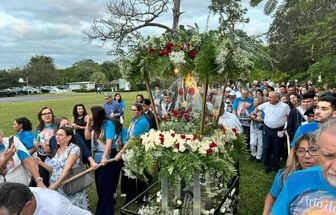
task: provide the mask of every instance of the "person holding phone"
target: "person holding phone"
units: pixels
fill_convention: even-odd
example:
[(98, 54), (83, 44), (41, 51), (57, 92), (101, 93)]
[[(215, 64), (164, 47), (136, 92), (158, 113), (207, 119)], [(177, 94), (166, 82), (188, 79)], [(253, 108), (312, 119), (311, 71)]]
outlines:
[(37, 169), (35, 163), (29, 153), (25, 147), (16, 136), (12, 136), (8, 138), (4, 137), (4, 133), (0, 129), (0, 166), (1, 172), (0, 179), (0, 183), (7, 182), (5, 181), (11, 182), (15, 182), (27, 185), (30, 183), (31, 177), (35, 181), (38, 187), (45, 187), (42, 178), (41, 178)]

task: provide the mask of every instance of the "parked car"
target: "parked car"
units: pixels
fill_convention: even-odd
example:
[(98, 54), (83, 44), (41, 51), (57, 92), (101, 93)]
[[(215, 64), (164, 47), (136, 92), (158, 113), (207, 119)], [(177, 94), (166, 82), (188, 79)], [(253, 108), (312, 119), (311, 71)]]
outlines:
[(11, 89), (4, 89), (0, 90), (0, 97), (7, 97), (16, 96), (17, 94), (17, 92)]

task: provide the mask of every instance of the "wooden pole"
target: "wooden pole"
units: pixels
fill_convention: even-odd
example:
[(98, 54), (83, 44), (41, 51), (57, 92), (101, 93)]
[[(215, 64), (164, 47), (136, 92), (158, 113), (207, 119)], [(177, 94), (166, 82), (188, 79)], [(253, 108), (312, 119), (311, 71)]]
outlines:
[(200, 134), (202, 137), (204, 133), (205, 119), (206, 113), (207, 111), (206, 100), (208, 89), (208, 76), (206, 76), (205, 79), (203, 86), (204, 91), (203, 89), (202, 106), (201, 119), (200, 130)]
[(144, 71), (144, 75), (146, 87), (150, 102), (151, 102), (152, 108), (153, 113), (156, 125), (157, 125), (157, 129), (160, 130), (160, 126), (158, 116), (154, 102), (154, 101), (151, 91), (149, 83), (149, 77), (147, 71)]
[[(73, 181), (73, 180), (77, 180), (75, 179), (79, 178), (87, 173), (88, 173), (95, 170), (95, 168), (91, 167), (89, 168), (66, 180), (61, 183), (61, 185), (64, 185)], [(115, 161), (115, 159), (113, 158), (106, 161), (109, 163), (113, 161)], [(102, 166), (103, 166), (101, 162), (100, 165), (99, 163), (96, 169)]]
[(218, 126), (219, 117), (221, 116), (224, 104), (225, 90), (228, 80), (228, 74), (227, 72), (224, 82), (224, 87), (223, 91), (220, 105), (218, 113), (216, 120), (216, 125)]

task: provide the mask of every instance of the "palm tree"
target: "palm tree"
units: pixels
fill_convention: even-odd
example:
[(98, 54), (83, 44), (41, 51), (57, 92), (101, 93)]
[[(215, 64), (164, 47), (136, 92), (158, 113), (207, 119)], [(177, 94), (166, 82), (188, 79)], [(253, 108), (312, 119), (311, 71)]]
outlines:
[[(266, 0), (266, 2), (264, 8), (264, 13), (267, 15), (269, 15), (275, 11), (280, 11), (291, 1), (289, 0)], [(264, 0), (250, 0), (250, 5), (254, 7), (261, 3)]]

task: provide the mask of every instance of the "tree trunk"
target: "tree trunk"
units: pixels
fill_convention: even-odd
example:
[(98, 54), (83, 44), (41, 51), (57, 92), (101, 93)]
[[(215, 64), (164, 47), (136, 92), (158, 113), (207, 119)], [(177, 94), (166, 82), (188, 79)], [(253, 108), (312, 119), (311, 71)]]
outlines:
[(179, 18), (181, 14), (180, 9), (180, 0), (174, 0), (173, 3), (174, 4), (173, 11), (173, 24), (172, 28), (173, 32), (176, 32), (178, 30)]
[(202, 105), (201, 120), (200, 124), (201, 122), (200, 129), (200, 134), (202, 137), (204, 133), (205, 119), (206, 113), (207, 111), (206, 100), (208, 89), (208, 76), (206, 76), (204, 82), (203, 86), (204, 92), (203, 90)]
[(219, 117), (222, 115), (224, 111), (223, 112), (224, 104), (225, 90), (228, 80), (228, 74), (227, 72), (226, 77), (224, 83), (224, 87), (223, 91), (220, 105), (218, 113), (218, 116), (216, 118), (216, 125), (218, 126)]

